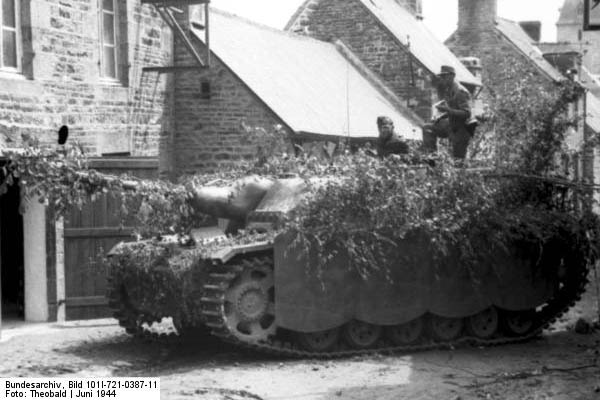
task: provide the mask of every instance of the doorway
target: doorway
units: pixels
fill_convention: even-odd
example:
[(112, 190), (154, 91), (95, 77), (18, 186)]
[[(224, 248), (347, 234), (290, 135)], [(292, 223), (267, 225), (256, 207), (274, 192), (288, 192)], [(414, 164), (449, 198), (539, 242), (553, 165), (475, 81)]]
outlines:
[(24, 249), (23, 226), (23, 217), (19, 211), (20, 197), (19, 185), (16, 183), (8, 187), (8, 191), (0, 197), (0, 259), (1, 299), (2, 321), (24, 320)]

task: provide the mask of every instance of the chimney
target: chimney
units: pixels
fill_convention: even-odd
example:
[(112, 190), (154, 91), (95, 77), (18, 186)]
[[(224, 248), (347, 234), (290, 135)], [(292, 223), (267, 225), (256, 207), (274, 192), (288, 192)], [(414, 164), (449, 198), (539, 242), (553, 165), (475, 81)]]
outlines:
[(395, 0), (396, 2), (409, 11), (419, 19), (423, 19), (422, 12), (422, 0)]
[(494, 24), (497, 17), (497, 0), (459, 0), (459, 7), (458, 30), (461, 31), (477, 30)]
[(523, 22), (519, 22), (519, 24), (524, 31), (529, 35), (534, 42), (540, 42), (541, 38), (541, 29), (542, 25), (540, 21), (521, 21)]

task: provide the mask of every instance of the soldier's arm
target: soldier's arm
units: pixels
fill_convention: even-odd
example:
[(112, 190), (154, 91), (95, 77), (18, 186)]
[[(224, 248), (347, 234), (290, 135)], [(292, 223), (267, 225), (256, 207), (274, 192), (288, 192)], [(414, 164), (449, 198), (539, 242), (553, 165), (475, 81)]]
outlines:
[(452, 116), (459, 119), (466, 120), (470, 118), (471, 114), (470, 100), (470, 96), (468, 92), (459, 91), (456, 96), (456, 108), (453, 108), (448, 111)]

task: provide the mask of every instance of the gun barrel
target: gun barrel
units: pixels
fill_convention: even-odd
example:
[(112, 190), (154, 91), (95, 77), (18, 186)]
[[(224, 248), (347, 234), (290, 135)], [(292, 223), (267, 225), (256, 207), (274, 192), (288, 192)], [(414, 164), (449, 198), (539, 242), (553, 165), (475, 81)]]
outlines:
[(208, 186), (194, 189), (191, 206), (202, 212), (219, 218), (223, 218), (239, 220), (244, 220), (250, 212), (254, 211), (274, 183), (271, 179), (254, 176), (242, 179), (232, 186), (226, 187), (222, 187)]

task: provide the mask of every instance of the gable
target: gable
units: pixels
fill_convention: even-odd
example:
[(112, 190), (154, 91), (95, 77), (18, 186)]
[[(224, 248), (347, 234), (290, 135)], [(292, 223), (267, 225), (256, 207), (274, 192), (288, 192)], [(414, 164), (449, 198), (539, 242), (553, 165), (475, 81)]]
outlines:
[[(213, 10), (211, 25), (211, 50), (230, 70), (286, 124), (297, 133), (359, 138), (377, 137), (376, 118), (381, 115), (387, 115), (394, 121), (399, 133), (406, 137), (415, 139), (420, 138), (420, 126), (423, 122), (408, 110), (399, 107), (386, 94), (376, 88), (333, 44), (263, 26), (217, 10)], [(192, 30), (199, 40), (203, 40), (203, 32)]]
[(418, 19), (394, 0), (358, 0), (368, 9), (403, 46), (409, 48), (410, 52), (432, 73), (437, 74), (440, 70), (442, 65), (449, 65), (454, 67), (456, 71), (456, 79), (462, 83), (474, 86), (481, 86), (480, 80), (473, 76), (454, 54), (426, 27), (422, 20)]
[(541, 50), (532, 43), (532, 40), (526, 32), (521, 27), (517, 22), (501, 18), (498, 18), (496, 22), (496, 29), (507, 39), (540, 70), (548, 77), (556, 82), (564, 79), (563, 75), (557, 70), (544, 58)]
[[(347, 0), (357, 2), (376, 18), (382, 28), (386, 30), (393, 39), (412, 54), (430, 73), (437, 74), (440, 70), (442, 65), (452, 65), (457, 72), (457, 80), (465, 84), (475, 86), (481, 86), (481, 81), (472, 75), (468, 70), (450, 50), (430, 32), (423, 22), (402, 6), (395, 0)], [(318, 4), (329, 0), (306, 0), (287, 24), (286, 29), (300, 31)]]

